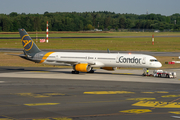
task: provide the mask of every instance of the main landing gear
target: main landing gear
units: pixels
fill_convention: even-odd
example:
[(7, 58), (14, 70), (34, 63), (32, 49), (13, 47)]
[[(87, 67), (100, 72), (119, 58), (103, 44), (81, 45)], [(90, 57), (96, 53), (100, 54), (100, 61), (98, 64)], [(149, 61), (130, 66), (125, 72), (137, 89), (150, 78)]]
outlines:
[[(79, 71), (73, 70), (75, 71), (70, 72), (73, 74), (79, 74)], [(94, 73), (94, 71), (92, 67), (91, 70), (86, 73)]]
[[(79, 74), (79, 71), (73, 71), (70, 73), (75, 74)], [(88, 73), (94, 73), (94, 70), (89, 70), (91, 71), (87, 72)]]
[(91, 70), (86, 73), (94, 73), (93, 67), (91, 67)]
[(86, 73), (94, 73), (94, 70), (91, 69), (89, 72)]
[(72, 74), (79, 74), (79, 71), (72, 71)]

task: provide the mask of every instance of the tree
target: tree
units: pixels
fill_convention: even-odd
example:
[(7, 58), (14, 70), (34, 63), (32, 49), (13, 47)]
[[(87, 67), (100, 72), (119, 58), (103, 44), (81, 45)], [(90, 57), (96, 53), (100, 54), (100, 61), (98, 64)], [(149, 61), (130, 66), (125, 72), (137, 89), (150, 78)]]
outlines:
[[(8, 15), (4, 14), (0, 14), (0, 31), (18, 31), (18, 28), (24, 28), (28, 31), (35, 31), (36, 29), (40, 31), (42, 30), (45, 31), (46, 29), (46, 21), (49, 21), (49, 28), (50, 30), (61, 31), (73, 31), (86, 30), (93, 29), (94, 27), (99, 29), (110, 28), (109, 26), (114, 29), (119, 28), (124, 29), (129, 29), (133, 28), (138, 29), (162, 29), (160, 30), (167, 29), (177, 30), (179, 29), (180, 21), (180, 14), (178, 13), (174, 14), (170, 16), (164, 16), (160, 14), (151, 14), (147, 15), (145, 14), (141, 15), (131, 14), (123, 14), (106, 11), (92, 12), (85, 12), (81, 13), (75, 12), (60, 12), (50, 13), (47, 11), (43, 13), (45, 14), (27, 14), (23, 13), (19, 14), (15, 12), (13, 12)], [(176, 24), (175, 26), (175, 22), (176, 20)]]
[(86, 27), (87, 30), (91, 30), (95, 28), (90, 24), (89, 23)]
[(128, 18), (127, 20), (126, 18), (125, 24), (125, 28), (131, 28), (132, 26), (132, 21)]
[(50, 13), (47, 11), (43, 13), (45, 14), (43, 15)]
[(111, 28), (111, 26), (108, 26), (107, 29), (110, 30)]
[(125, 18), (123, 17), (122, 16), (119, 20), (119, 27), (121, 28), (125, 28)]
[(8, 15), (11, 17), (15, 17), (19, 15), (15, 12), (12, 12)]
[(40, 31), (41, 30), (40, 25), (41, 21), (40, 23), (40, 17), (38, 16), (34, 18), (34, 30), (33, 28), (34, 32), (36, 30)]
[(2, 18), (2, 27), (3, 31), (7, 32), (10, 31), (12, 30), (9, 28), (11, 28), (11, 24), (12, 24), (10, 20), (9, 18), (8, 20), (8, 16), (7, 18), (6, 16)]
[(109, 16), (105, 18), (105, 28), (107, 28), (110, 24), (110, 20), (111, 20), (110, 16)]

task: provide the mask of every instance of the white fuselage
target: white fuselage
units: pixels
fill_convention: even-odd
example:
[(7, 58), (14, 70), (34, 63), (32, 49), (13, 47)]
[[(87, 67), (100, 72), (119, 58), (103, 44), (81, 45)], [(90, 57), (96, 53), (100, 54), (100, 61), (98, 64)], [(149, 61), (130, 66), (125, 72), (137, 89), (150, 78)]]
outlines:
[(157, 60), (155, 57), (149, 55), (139, 54), (135, 54), (117, 53), (87, 53), (69, 52), (54, 52), (48, 56), (47, 57), (44, 61), (43, 63), (45, 64), (58, 65), (70, 65), (82, 63), (87, 63), (91, 65), (91, 67), (124, 67), (141, 68), (158, 68), (162, 66), (163, 65), (159, 62)]

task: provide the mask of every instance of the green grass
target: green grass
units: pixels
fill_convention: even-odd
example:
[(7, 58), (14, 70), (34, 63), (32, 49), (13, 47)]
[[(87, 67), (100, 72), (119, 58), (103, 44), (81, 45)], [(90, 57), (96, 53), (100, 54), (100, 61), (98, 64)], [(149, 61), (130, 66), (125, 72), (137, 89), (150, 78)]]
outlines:
[[(83, 39), (85, 38), (71, 39), (49, 39), (49, 43), (36, 43), (37, 45), (40, 49), (62, 49), (81, 50), (106, 50), (108, 47), (110, 50), (123, 51), (156, 51), (161, 52), (159, 51), (168, 52), (180, 52), (180, 37), (169, 37), (161, 38), (157, 37), (159, 38), (155, 38), (155, 43), (153, 46), (152, 43), (151, 38), (89, 38)], [(22, 44), (20, 39), (11, 39), (13, 40), (7, 39), (0, 39), (0, 48), (22, 48)]]
[[(180, 35), (180, 33), (178, 32), (161, 32), (157, 33), (149, 32), (119, 32), (95, 33), (82, 33), (74, 32), (76, 33), (68, 32), (61, 32), (57, 33), (51, 34), (48, 36), (53, 37), (72, 37), (93, 36), (95, 37), (100, 36), (150, 36), (153, 34), (155, 35), (155, 43), (153, 46), (151, 37), (147, 38), (146, 37), (142, 38), (79, 38), (59, 39), (49, 39), (49, 43), (36, 43), (39, 48), (42, 49), (61, 49), (82, 50), (106, 50), (108, 47), (110, 50), (123, 51), (153, 51), (174, 52), (180, 52), (180, 37), (156, 37), (157, 36), (165, 36)], [(0, 39), (0, 48), (22, 48), (22, 44), (20, 39)], [(0, 34), (0, 37), (19, 37), (18, 31), (17, 34)], [(38, 34), (39, 37), (45, 37), (45, 34)], [(30, 34), (31, 38), (36, 36), (36, 34)]]
[[(63, 32), (53, 33), (49, 32), (49, 37), (89, 37), (96, 36), (96, 37), (100, 36), (98, 37), (103, 36), (152, 36), (154, 33), (154, 36), (165, 36), (180, 35), (180, 33), (178, 32), (161, 32), (157, 33), (151, 32), (109, 32), (105, 33), (101, 32), (92, 32), (88, 33), (84, 32), (85, 33), (77, 32)], [(0, 32), (0, 37), (20, 37), (18, 32), (15, 33), (17, 34), (11, 34), (11, 32), (6, 32), (9, 34), (1, 34), (4, 32)], [(46, 33), (44, 32), (45, 33), (41, 33), (39, 34), (38, 32), (38, 37), (46, 37)], [(31, 37), (36, 37), (36, 34), (32, 34), (31, 32), (28, 32)]]

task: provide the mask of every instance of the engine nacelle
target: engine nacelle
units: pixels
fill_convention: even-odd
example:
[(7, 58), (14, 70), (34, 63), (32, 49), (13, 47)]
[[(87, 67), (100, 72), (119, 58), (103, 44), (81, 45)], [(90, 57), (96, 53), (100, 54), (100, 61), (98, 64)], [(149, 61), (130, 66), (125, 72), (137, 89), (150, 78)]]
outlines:
[(104, 67), (100, 68), (102, 69), (110, 71), (113, 71), (117, 69), (117, 67)]
[(72, 68), (76, 71), (85, 72), (89, 72), (91, 70), (91, 66), (86, 63), (79, 63), (81, 64), (77, 64)]

